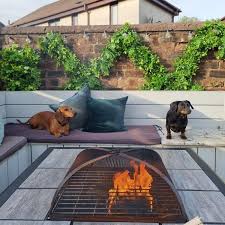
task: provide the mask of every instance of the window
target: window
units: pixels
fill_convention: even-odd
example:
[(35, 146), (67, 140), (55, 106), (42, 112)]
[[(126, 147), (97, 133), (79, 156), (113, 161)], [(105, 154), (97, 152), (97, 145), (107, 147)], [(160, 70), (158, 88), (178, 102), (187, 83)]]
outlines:
[(92, 12), (88, 11), (87, 14), (87, 25), (91, 25), (90, 22), (90, 13)]
[(73, 16), (72, 14), (72, 26), (74, 26), (78, 25), (78, 14), (74, 14)]
[(118, 4), (113, 4), (112, 6), (111, 4), (110, 11), (110, 24), (113, 25), (117, 25), (118, 23)]
[(57, 19), (49, 21), (49, 26), (59, 26), (60, 24), (60, 19)]

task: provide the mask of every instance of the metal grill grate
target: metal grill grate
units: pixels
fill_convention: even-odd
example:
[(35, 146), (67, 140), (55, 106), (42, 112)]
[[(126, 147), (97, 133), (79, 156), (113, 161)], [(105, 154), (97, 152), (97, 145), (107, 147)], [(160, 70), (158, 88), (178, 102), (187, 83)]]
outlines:
[(134, 194), (136, 198), (118, 197), (109, 214), (109, 191), (113, 186), (113, 175), (117, 172), (125, 170), (129, 170), (132, 175), (132, 170), (129, 159), (119, 154), (112, 154), (110, 156), (87, 165), (70, 176), (68, 180), (64, 183), (56, 195), (51, 209), (49, 213), (49, 219), (54, 220), (94, 221), (117, 221), (156, 222), (160, 223), (165, 222), (185, 222), (186, 218), (182, 211), (182, 209), (175, 193), (164, 179), (152, 169), (146, 168), (153, 178), (152, 188), (150, 189), (149, 193), (153, 198), (152, 208), (148, 206), (148, 202), (145, 197)]

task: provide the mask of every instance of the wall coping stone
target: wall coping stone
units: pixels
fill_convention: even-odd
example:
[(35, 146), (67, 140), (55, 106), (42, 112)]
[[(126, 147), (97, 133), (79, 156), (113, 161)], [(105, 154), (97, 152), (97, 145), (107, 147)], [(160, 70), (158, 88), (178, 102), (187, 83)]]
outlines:
[[(8, 26), (0, 29), (0, 35), (15, 35), (22, 34), (20, 35), (37, 34), (44, 34), (50, 32), (50, 31), (59, 32), (63, 34), (79, 33), (83, 33), (85, 31), (89, 33), (102, 33), (105, 31), (109, 33), (113, 33), (119, 29), (122, 25), (97, 25), (93, 26), (64, 26), (48, 27), (50, 26), (44, 27), (16, 27)], [(133, 28), (138, 32), (164, 32), (168, 30), (171, 31), (181, 31), (179, 32), (188, 31), (193, 31), (202, 26), (204, 24), (201, 22), (197, 22), (195, 23), (164, 23), (150, 24), (146, 24), (132, 25)]]

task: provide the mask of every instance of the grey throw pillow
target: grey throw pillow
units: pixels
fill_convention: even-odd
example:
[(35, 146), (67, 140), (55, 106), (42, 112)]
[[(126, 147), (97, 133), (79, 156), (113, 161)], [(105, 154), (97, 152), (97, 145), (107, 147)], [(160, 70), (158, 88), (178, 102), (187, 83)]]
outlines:
[(87, 84), (82, 89), (71, 97), (62, 102), (58, 104), (52, 104), (48, 106), (55, 111), (61, 106), (69, 106), (77, 112), (77, 115), (73, 118), (71, 119), (70, 124), (70, 128), (71, 130), (85, 127), (88, 117), (87, 104), (87, 100), (90, 96), (90, 90)]

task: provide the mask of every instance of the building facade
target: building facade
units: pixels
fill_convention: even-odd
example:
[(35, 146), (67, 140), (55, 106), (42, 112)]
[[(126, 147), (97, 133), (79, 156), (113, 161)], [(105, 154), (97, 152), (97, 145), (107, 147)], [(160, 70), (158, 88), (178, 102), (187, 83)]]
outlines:
[(160, 23), (173, 22), (175, 17), (182, 11), (165, 0), (106, 0), (96, 1), (98, 0), (81, 1), (75, 0), (76, 4), (73, 0), (60, 0), (56, 2), (43, 7), (13, 23), (12, 26), (65, 26), (88, 25), (119, 25), (123, 24), (127, 22), (131, 24), (156, 23)]

